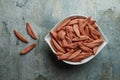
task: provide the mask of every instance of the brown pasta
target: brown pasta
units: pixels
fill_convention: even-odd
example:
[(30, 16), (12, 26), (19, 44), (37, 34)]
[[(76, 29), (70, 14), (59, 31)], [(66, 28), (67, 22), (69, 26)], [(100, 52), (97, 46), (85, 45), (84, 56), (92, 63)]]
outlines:
[(95, 23), (97, 22), (95, 20), (91, 20), (91, 17), (90, 16), (86, 18), (75, 17), (72, 19), (68, 19), (63, 22), (59, 24), (57, 28), (50, 32), (52, 38), (51, 39), (51, 44), (53, 48), (55, 51), (55, 55), (57, 56), (58, 60), (63, 60), (75, 62), (79, 62), (93, 55), (95, 55), (98, 50), (99, 46), (103, 43), (103, 38), (101, 34), (98, 29), (98, 28)]

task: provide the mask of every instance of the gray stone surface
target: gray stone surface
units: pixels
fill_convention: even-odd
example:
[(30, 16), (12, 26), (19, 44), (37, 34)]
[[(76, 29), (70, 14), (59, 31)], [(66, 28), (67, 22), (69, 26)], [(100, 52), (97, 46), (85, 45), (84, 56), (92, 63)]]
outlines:
[[(120, 80), (120, 0), (0, 0), (0, 80)], [(94, 59), (87, 63), (79, 66), (71, 66), (61, 62), (57, 61), (51, 50), (45, 42), (44, 39), (45, 36), (54, 25), (61, 19), (67, 16), (73, 14), (78, 14), (87, 16), (91, 16), (94, 18), (93, 19), (97, 20), (97, 23), (102, 29), (109, 40), (108, 44)], [(34, 42), (27, 34), (25, 28), (25, 23), (26, 21), (30, 21), (37, 34), (39, 37), (36, 48), (32, 50), (29, 54), (23, 56), (19, 55), (19, 51), (29, 44), (27, 44), (23, 43), (16, 38), (13, 33), (13, 29), (17, 29), (23, 34), (30, 40), (30, 45), (33, 41)]]

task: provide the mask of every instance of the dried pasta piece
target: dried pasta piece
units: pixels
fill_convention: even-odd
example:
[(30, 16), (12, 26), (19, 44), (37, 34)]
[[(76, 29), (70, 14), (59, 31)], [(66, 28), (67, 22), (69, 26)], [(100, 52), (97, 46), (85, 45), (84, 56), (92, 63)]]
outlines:
[(74, 51), (72, 48), (70, 51), (58, 57), (58, 60), (66, 60)]
[(53, 39), (51, 39), (54, 45), (58, 51), (65, 53), (64, 49), (52, 38)]
[(80, 37), (80, 35), (79, 28), (77, 24), (74, 24), (73, 27), (74, 30), (76, 35), (79, 37)]

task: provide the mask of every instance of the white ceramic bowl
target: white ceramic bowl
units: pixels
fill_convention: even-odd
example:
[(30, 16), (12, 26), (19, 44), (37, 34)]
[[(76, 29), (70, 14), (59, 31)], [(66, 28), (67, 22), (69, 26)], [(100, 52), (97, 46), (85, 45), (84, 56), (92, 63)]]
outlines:
[[(100, 27), (96, 24), (98, 27), (98, 29), (101, 33), (103, 37), (104, 41), (99, 47), (98, 50), (95, 55), (93, 55), (85, 59), (84, 59), (80, 62), (75, 62), (67, 61), (63, 60), (63, 62), (64, 62), (71, 65), (78, 65), (83, 64), (89, 61), (95, 57), (106, 45), (108, 43), (108, 39), (107, 38), (104, 34)], [(83, 16), (77, 15), (72, 15), (74, 16), (69, 16), (63, 19), (56, 24), (51, 30), (51, 31), (54, 30), (57, 26), (58, 25), (65, 21), (65, 20), (76, 17), (81, 17), (85, 18)], [(47, 43), (53, 52), (54, 54), (55, 52), (55, 51), (52, 47), (50, 43), (51, 36), (49, 32), (45, 37), (46, 38), (44, 38)]]

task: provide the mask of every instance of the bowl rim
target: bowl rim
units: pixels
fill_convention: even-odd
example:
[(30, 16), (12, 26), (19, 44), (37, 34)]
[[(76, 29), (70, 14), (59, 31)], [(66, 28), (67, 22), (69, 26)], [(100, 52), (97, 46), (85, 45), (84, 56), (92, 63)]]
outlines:
[[(89, 56), (91, 57), (86, 58), (79, 62), (74, 62), (63, 60), (61, 60), (65, 63), (72, 65), (80, 65), (86, 63), (90, 61), (96, 56), (98, 55), (98, 54), (108, 43), (109, 42), (107, 38), (104, 34), (101, 28), (99, 28), (101, 27), (96, 24), (98, 26), (98, 30), (99, 30), (101, 34), (104, 39), (104, 42), (99, 46), (98, 50), (95, 55)], [(56, 27), (66, 20), (74, 17), (81, 17), (85, 18), (87, 17), (83, 16), (76, 14), (78, 15), (72, 15), (65, 17), (59, 21), (58, 21), (56, 25), (54, 25), (54, 27), (48, 32), (50, 33), (46, 33), (48, 34), (44, 37), (44, 39), (51, 49), (52, 49), (53, 53), (55, 53), (55, 51), (52, 47), (50, 43), (50, 39), (48, 38), (51, 38), (50, 31), (54, 30)]]

